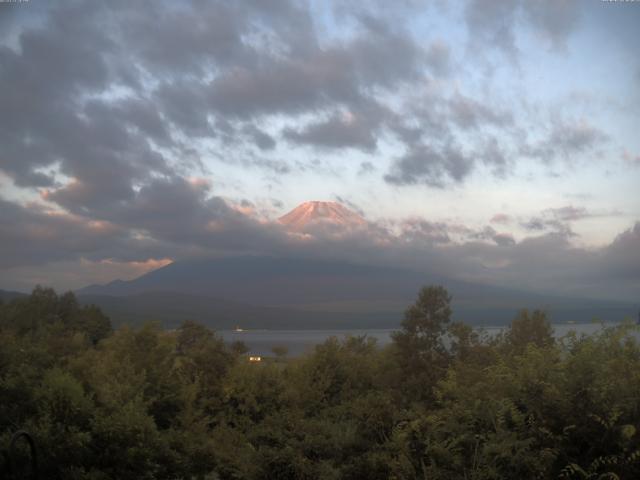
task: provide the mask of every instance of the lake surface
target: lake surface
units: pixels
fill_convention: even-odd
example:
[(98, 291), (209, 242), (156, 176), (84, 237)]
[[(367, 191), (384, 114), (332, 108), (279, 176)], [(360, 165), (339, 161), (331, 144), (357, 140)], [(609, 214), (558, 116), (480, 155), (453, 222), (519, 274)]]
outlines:
[[(337, 329), (333, 330), (245, 330), (240, 332), (233, 330), (223, 330), (218, 332), (227, 342), (242, 341), (248, 346), (250, 354), (265, 356), (273, 356), (272, 349), (277, 346), (287, 347), (289, 356), (298, 356), (312, 351), (315, 346), (322, 343), (330, 337), (334, 336), (341, 339), (348, 335), (355, 336), (365, 336), (376, 339), (378, 346), (385, 346), (391, 342), (391, 333), (398, 329), (364, 329), (342, 330)], [(573, 330), (578, 334), (591, 334), (602, 330), (603, 324), (599, 323), (586, 323), (582, 324), (553, 324), (555, 336), (559, 338)], [(483, 331), (490, 335), (498, 333), (506, 327), (483, 327)], [(610, 327), (618, 324), (610, 323), (603, 327)]]

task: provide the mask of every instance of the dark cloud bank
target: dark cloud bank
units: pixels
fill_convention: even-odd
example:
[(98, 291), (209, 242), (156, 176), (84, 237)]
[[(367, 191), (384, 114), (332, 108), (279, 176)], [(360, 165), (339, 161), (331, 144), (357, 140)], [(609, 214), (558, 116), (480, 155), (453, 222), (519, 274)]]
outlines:
[[(0, 210), (0, 268), (8, 269), (76, 259), (129, 261), (240, 253), (315, 256), (425, 268), (479, 281), (548, 289), (560, 288), (568, 279), (577, 293), (628, 296), (640, 283), (640, 226), (636, 224), (603, 250), (587, 251), (570, 245), (570, 222), (586, 213), (579, 209), (521, 221), (534, 235), (517, 243), (508, 232), (497, 230), (504, 218), (478, 231), (455, 225), (413, 220), (348, 232), (317, 231), (314, 238), (293, 238), (276, 225), (245, 214), (205, 183), (190, 177), (203, 167), (191, 144), (204, 138), (230, 150), (247, 153), (236, 161), (247, 168), (264, 169), (282, 175), (309, 165), (287, 164), (260, 155), (284, 145), (304, 146), (312, 150), (357, 150), (376, 153), (382, 136), (400, 143), (403, 153), (387, 168), (367, 163), (363, 175), (381, 174), (391, 186), (424, 185), (439, 188), (464, 181), (478, 166), (487, 166), (497, 175), (509, 175), (513, 152), (548, 163), (590, 153), (608, 140), (596, 126), (569, 118), (548, 126), (547, 135), (536, 139), (520, 138), (517, 123), (508, 108), (468, 97), (460, 92), (393, 105), (383, 99), (395, 91), (446, 79), (456, 67), (449, 45), (440, 39), (418, 41), (400, 24), (365, 10), (338, 9), (353, 29), (347, 39), (323, 39), (305, 5), (286, 1), (234, 2), (76, 2), (31, 5), (29, 15), (9, 13), (3, 22), (12, 25), (0, 46), (0, 170), (19, 187), (39, 189), (43, 201), (26, 203), (4, 196)], [(476, 38), (516, 57), (512, 23), (523, 20), (547, 35), (553, 47), (560, 48), (573, 27), (572, 2), (537, 4), (469, 1), (464, 18)], [(493, 135), (497, 128), (512, 139), (515, 146), (500, 145)], [(264, 126), (277, 118), (285, 125), (275, 134)], [(461, 143), (482, 131), (482, 141)]]

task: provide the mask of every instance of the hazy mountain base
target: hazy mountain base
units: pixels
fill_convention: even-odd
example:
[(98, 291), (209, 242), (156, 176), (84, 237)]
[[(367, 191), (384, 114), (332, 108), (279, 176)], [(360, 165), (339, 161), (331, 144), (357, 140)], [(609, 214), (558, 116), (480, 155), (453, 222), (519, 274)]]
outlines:
[[(141, 325), (147, 321), (157, 321), (165, 328), (175, 328), (186, 320), (192, 320), (218, 330), (240, 327), (250, 329), (363, 329), (398, 328), (404, 307), (411, 300), (362, 300), (275, 306), (265, 306), (253, 305), (200, 295), (196, 295), (166, 291), (124, 295), (81, 294), (77, 296), (79, 302), (84, 305), (96, 304), (109, 316), (115, 326), (124, 325)], [(452, 319), (476, 326), (507, 326), (520, 308), (544, 308), (553, 323), (604, 321), (616, 322), (635, 317), (636, 306), (628, 303), (564, 299), (551, 304), (548, 297), (542, 297), (538, 304), (531, 298), (517, 306), (510, 300), (500, 307), (482, 306), (482, 298), (475, 305), (469, 301), (452, 301), (454, 312)], [(0, 291), (0, 298), (6, 301), (27, 296), (23, 293)]]
[(227, 346), (212, 331), (191, 322), (170, 333), (150, 324), (137, 329), (122, 328), (112, 333), (108, 320), (95, 308), (79, 306), (71, 294), (59, 297), (49, 290), (38, 289), (29, 297), (14, 300), (0, 307), (0, 448), (6, 448), (13, 432), (24, 427), (33, 434), (40, 449), (40, 478), (55, 479), (387, 479), (640, 478), (640, 346), (627, 325), (590, 337), (569, 336), (555, 342), (544, 314), (521, 312), (505, 334), (492, 339), (480, 338), (464, 325), (450, 322), (449, 296), (440, 288), (422, 289), (416, 303), (409, 308), (391, 346), (379, 350), (369, 338), (330, 339), (305, 358), (286, 360), (280, 350), (278, 358), (251, 365), (242, 353), (242, 345)]
[(158, 320), (169, 328), (186, 319), (196, 320), (217, 329), (226, 329), (240, 325), (245, 328), (292, 329), (355, 328), (394, 328), (398, 326), (404, 307), (411, 302), (423, 284), (444, 284), (453, 295), (454, 319), (476, 325), (507, 325), (520, 308), (544, 308), (555, 322), (590, 321), (594, 318), (614, 322), (637, 313), (637, 305), (626, 302), (560, 297), (461, 281), (398, 268), (360, 265), (333, 261), (275, 257), (242, 256), (221, 258), (178, 261), (130, 281), (115, 281), (103, 286), (95, 285), (77, 291), (81, 300), (100, 305), (116, 323), (132, 323), (150, 319)]
[[(168, 292), (151, 292), (137, 295), (114, 297), (116, 296), (82, 295), (78, 297), (81, 304), (95, 304), (101, 307), (116, 325), (140, 325), (148, 320), (159, 321), (164, 328), (175, 328), (186, 319), (193, 320), (215, 329), (231, 329), (239, 326), (246, 329), (357, 329), (398, 328), (403, 309), (386, 306), (384, 311), (376, 310), (375, 306), (349, 307), (349, 312), (344, 305), (318, 304), (310, 306), (284, 307), (261, 307), (206, 297)], [(556, 323), (600, 320), (614, 322), (632, 317), (634, 306), (604, 305), (594, 302), (595, 306), (553, 306), (548, 309), (549, 316)], [(514, 307), (492, 308), (460, 307), (453, 302), (456, 312), (452, 319), (476, 326), (507, 326), (518, 310)]]

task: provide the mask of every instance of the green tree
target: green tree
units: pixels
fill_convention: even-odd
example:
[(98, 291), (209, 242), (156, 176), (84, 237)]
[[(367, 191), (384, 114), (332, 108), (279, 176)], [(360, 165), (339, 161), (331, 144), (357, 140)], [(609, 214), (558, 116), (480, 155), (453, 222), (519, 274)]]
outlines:
[(77, 310), (73, 319), (73, 328), (86, 334), (89, 341), (94, 345), (111, 335), (113, 331), (110, 319), (102, 313), (99, 307), (93, 305), (89, 305)]
[(276, 357), (280, 360), (287, 356), (288, 352), (288, 347), (281, 345), (277, 345), (272, 348), (272, 351)]
[(545, 312), (540, 310), (535, 310), (531, 313), (525, 309), (519, 312), (512, 322), (506, 334), (506, 340), (508, 345), (517, 350), (521, 350), (529, 344), (533, 344), (539, 347), (544, 347), (554, 344), (553, 330)]
[(398, 363), (403, 375), (405, 390), (409, 397), (421, 400), (429, 400), (433, 398), (432, 390), (438, 380), (444, 376), (450, 356), (445, 345), (445, 336), (452, 312), (450, 305), (451, 297), (443, 286), (429, 286), (422, 288), (415, 303), (406, 310), (401, 324), (402, 330), (391, 335), (397, 351)]
[(231, 343), (230, 348), (231, 352), (235, 355), (237, 356), (241, 356), (249, 352), (249, 348), (246, 344), (246, 343), (240, 340), (236, 340)]

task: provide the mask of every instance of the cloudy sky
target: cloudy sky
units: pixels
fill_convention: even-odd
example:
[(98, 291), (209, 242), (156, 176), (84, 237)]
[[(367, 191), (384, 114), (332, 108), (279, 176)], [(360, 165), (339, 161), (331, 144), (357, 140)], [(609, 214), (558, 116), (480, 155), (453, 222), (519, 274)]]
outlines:
[[(640, 290), (640, 2), (539, 0), (506, 2), (499, 0), (366, 2), (253, 0), (244, 2), (79, 1), (49, 2), (0, 3), (0, 288), (28, 290), (37, 282), (63, 289), (137, 275), (184, 256), (260, 253), (343, 257), (352, 261), (405, 264), (471, 280), (565, 293), (634, 299)], [(335, 200), (362, 214), (372, 225), (354, 232), (320, 232), (302, 242), (271, 221), (306, 200)]]

